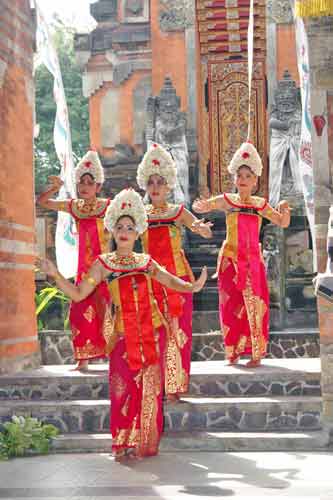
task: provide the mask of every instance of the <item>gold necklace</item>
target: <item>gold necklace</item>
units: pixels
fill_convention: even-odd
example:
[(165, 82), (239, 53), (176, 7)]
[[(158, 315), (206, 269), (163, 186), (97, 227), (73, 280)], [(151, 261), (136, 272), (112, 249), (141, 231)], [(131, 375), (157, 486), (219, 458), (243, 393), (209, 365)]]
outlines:
[(169, 207), (168, 203), (165, 204), (159, 207), (155, 207), (152, 205), (149, 207), (147, 211), (148, 211), (149, 215), (161, 215), (166, 213), (169, 211)]
[(118, 255), (115, 251), (110, 257), (110, 261), (113, 265), (120, 266), (134, 266), (138, 261), (138, 256), (133, 252), (127, 255)]
[(250, 199), (244, 200), (243, 201), (238, 193), (238, 199), (239, 203), (245, 205), (252, 204), (252, 199), (250, 196)]
[(91, 214), (95, 212), (98, 206), (98, 200), (99, 199), (95, 198), (92, 200), (79, 200), (79, 208), (82, 213), (87, 214)]

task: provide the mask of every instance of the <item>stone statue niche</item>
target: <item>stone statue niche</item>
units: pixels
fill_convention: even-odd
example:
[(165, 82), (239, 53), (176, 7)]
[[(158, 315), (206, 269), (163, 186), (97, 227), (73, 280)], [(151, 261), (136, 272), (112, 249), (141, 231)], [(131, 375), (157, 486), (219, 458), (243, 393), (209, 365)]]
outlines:
[(183, 203), (188, 207), (190, 203), (189, 194), (189, 158), (186, 135), (186, 118), (185, 113), (180, 111), (180, 100), (172, 83), (171, 79), (167, 77), (161, 90), (159, 96), (148, 98), (147, 105), (147, 123), (146, 132), (147, 148), (153, 142), (159, 143), (169, 151), (175, 160), (177, 168), (177, 180), (173, 195), (173, 201), (176, 203)]
[(274, 104), (271, 113), (269, 125), (271, 130), (270, 153), (269, 192), (269, 201), (274, 208), (282, 197), (291, 200), (293, 207), (303, 207), (303, 202), (301, 177), (299, 169), (299, 144), (300, 140), (302, 111), (301, 106), (300, 92), (287, 69), (279, 82), (274, 97)]

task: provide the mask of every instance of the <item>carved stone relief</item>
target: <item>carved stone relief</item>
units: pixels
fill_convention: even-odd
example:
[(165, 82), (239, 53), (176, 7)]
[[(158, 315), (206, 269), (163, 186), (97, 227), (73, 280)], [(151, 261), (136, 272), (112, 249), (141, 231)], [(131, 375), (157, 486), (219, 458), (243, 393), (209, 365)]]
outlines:
[(267, 3), (268, 18), (272, 19), (275, 23), (280, 24), (286, 24), (293, 23), (293, 14), (291, 6), (291, 0), (268, 0)]
[[(282, 80), (280, 80), (274, 94), (274, 104), (271, 112), (269, 125), (272, 133), (270, 147), (270, 202), (274, 207), (279, 202), (280, 196), (293, 199), (293, 204), (298, 201), (297, 205), (302, 202), (302, 185), (298, 162), (298, 155), (300, 135), (301, 119), (301, 107), (300, 94), (295, 82), (287, 70), (285, 72)], [(297, 194), (299, 199), (296, 201)]]
[(159, 96), (149, 98), (147, 102), (147, 118), (146, 137), (148, 145), (151, 141), (155, 141), (163, 145), (172, 155), (177, 167), (177, 180), (173, 195), (175, 202), (189, 204), (189, 159), (186, 135), (186, 114), (180, 111), (180, 100), (172, 83), (171, 79), (167, 77), (161, 90)]
[(160, 24), (161, 30), (166, 32), (171, 31), (182, 31), (187, 28), (194, 26), (195, 20), (195, 0), (160, 0)]

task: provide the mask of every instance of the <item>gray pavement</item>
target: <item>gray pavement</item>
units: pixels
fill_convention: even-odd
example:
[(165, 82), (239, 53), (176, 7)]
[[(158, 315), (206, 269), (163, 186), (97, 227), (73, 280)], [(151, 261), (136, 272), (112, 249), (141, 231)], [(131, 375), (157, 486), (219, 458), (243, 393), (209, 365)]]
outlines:
[(312, 453), (289, 452), (253, 453), (226, 453), (184, 452), (182, 453), (164, 453), (157, 457), (126, 465), (119, 464), (108, 454), (75, 454), (22, 458), (0, 463), (0, 499), (15, 500), (27, 499), (104, 500), (108, 498), (123, 500), (148, 500), (152, 499), (179, 500), (186, 499), (190, 500), (235, 497), (237, 500), (279, 498), (315, 500), (333, 500), (333, 454), (328, 452)]

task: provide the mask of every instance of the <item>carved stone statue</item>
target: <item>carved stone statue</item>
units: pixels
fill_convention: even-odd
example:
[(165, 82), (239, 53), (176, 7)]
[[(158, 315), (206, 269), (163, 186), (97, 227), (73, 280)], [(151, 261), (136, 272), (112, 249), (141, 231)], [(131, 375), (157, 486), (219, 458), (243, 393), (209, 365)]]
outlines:
[(297, 198), (297, 195), (301, 196), (302, 190), (301, 177), (299, 169), (299, 145), (301, 129), (301, 103), (299, 90), (288, 71), (285, 71), (283, 78), (278, 84), (275, 94), (275, 101), (271, 112), (270, 125), (271, 130), (270, 157), (269, 196), (270, 203), (274, 206), (276, 206), (281, 196)]
[(189, 206), (189, 157), (186, 136), (186, 120), (185, 113), (180, 111), (180, 98), (176, 95), (176, 91), (172, 83), (171, 79), (167, 77), (162, 88), (159, 96), (149, 98), (147, 104), (147, 124), (146, 133), (147, 145), (154, 141), (162, 145), (172, 154), (177, 166), (177, 181), (173, 195), (175, 203), (184, 203)]

